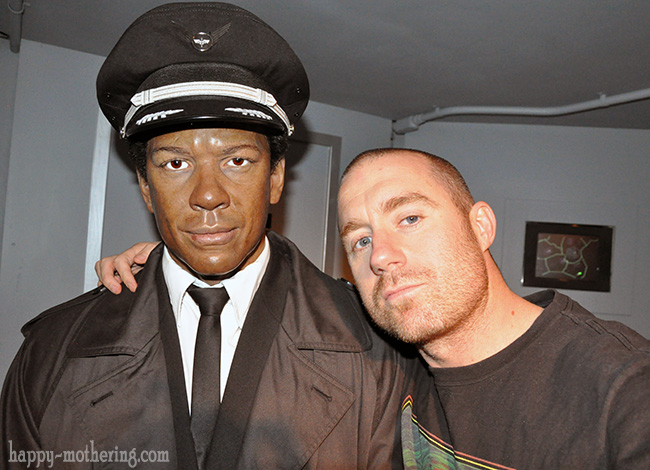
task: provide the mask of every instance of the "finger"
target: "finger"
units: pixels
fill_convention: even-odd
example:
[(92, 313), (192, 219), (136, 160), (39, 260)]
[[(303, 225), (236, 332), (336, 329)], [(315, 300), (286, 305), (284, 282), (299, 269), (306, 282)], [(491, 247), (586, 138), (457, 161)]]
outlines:
[(102, 284), (111, 292), (116, 295), (121, 293), (122, 289), (122, 285), (120, 277), (116, 272), (110, 275), (106, 274), (102, 276), (102, 279), (97, 284)]
[(132, 271), (132, 260), (125, 254), (117, 256), (114, 260), (114, 270), (117, 274), (117, 278), (121, 280), (131, 292), (135, 292), (137, 288), (137, 281), (136, 281)]
[(94, 266), (94, 269), (98, 278), (99, 279), (98, 284), (102, 284), (101, 267), (102, 261), (104, 260), (100, 260), (96, 262)]
[(132, 247), (132, 249), (138, 248), (138, 252), (134, 255), (133, 259), (134, 263), (139, 264), (145, 264), (151, 252), (158, 244), (158, 242), (143, 242), (137, 244)]
[(103, 285), (110, 291), (115, 294), (119, 294), (122, 290), (120, 277), (117, 276), (113, 267), (112, 257), (110, 258), (105, 258), (95, 263), (95, 271), (98, 277), (98, 286)]

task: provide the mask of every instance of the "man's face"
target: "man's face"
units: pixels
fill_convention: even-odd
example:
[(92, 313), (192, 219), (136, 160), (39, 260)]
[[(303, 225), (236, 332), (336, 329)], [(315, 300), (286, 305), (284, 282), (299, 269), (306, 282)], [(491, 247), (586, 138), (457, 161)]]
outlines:
[(340, 188), (338, 204), (339, 229), (351, 269), (364, 304), (376, 323), (381, 327), (404, 341), (421, 345), (443, 336), (448, 335), (471, 323), (474, 311), (487, 300), (487, 274), (484, 253), (469, 222), (469, 215), (460, 213), (447, 192), (433, 177), (431, 164), (425, 157), (405, 151), (395, 151), (384, 156), (366, 159), (348, 173)]
[(147, 181), (139, 177), (140, 189), (149, 210), (154, 214), (159, 231), (173, 258), (189, 271), (205, 279), (212, 277), (227, 277), (255, 260), (264, 248), (260, 242), (263, 237), (269, 204), (277, 204), (282, 191), (284, 179), (284, 159), (271, 171), (268, 139), (262, 134), (235, 129), (190, 129), (158, 136), (149, 141), (147, 147)]

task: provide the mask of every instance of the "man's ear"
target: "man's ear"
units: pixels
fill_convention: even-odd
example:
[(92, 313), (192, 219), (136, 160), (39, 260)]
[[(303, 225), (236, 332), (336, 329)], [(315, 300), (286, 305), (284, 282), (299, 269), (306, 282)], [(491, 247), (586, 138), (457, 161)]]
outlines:
[(489, 205), (482, 201), (478, 201), (472, 208), (469, 215), (470, 224), (483, 251), (487, 251), (495, 239), (496, 233), (496, 225), (497, 227), (496, 217), (493, 211)]
[(285, 166), (285, 159), (281, 158), (277, 163), (275, 167), (272, 171), (270, 177), (270, 204), (275, 204), (279, 202), (283, 189), (284, 184)]
[(153, 207), (151, 199), (150, 188), (149, 183), (145, 179), (139, 172), (136, 172), (139, 185), (142, 196), (145, 203), (149, 211), (153, 214)]

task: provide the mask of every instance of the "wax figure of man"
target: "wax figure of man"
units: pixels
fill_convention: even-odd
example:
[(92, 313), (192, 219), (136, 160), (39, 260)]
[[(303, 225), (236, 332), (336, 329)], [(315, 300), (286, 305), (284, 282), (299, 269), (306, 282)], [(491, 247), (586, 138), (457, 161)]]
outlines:
[(105, 61), (97, 79), (98, 103), (113, 126), (130, 142), (142, 195), (156, 221), (163, 243), (151, 255), (138, 279), (139, 290), (115, 296), (100, 288), (43, 313), (23, 328), (26, 338), (8, 374), (2, 393), (2, 466), (23, 468), (26, 452), (44, 450), (55, 454), (54, 468), (94, 468), (102, 461), (125, 467), (123, 452), (147, 468), (271, 468), (275, 469), (392, 468), (402, 466), (399, 442), (399, 410), (413, 375), (423, 369), (416, 355), (408, 359), (371, 328), (352, 288), (321, 273), (286, 238), (265, 231), (268, 206), (279, 200), (284, 180), (283, 151), (294, 122), (306, 108), (310, 86), (301, 63), (283, 39), (259, 18), (235, 6), (218, 3), (185, 3), (160, 6), (142, 16), (129, 27)]
[(365, 305), (376, 323), (399, 339), (417, 345), (433, 374), (436, 386), (428, 395), (438, 395), (443, 413), (431, 413), (419, 406), (416, 394), (403, 407), (402, 436), (407, 468), (650, 469), (650, 408), (646, 405), (650, 392), (650, 342), (622, 324), (600, 320), (567, 296), (548, 290), (522, 299), (508, 288), (489, 252), (497, 228), (494, 213), (486, 202), (475, 203), (460, 173), (446, 161), (423, 152), (382, 148), (359, 155), (348, 167), (343, 176), (338, 198), (340, 234), (354, 278)]

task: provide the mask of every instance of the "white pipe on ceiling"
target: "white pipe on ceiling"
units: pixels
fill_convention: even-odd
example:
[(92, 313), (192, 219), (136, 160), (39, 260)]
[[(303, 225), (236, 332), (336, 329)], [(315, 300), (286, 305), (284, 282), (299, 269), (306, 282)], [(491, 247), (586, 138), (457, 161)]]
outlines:
[(9, 39), (10, 41), (10, 50), (15, 53), (19, 53), (22, 34), (22, 21), (25, 8), (28, 4), (24, 4), (24, 0), (7, 0), (7, 8), (11, 14), (10, 21)]
[(611, 96), (601, 94), (599, 99), (556, 107), (514, 107), (492, 106), (461, 106), (442, 108), (436, 108), (431, 112), (413, 115), (393, 122), (393, 131), (397, 134), (403, 134), (417, 130), (422, 123), (454, 115), (494, 115), (551, 117), (577, 113), (650, 98), (650, 88)]

